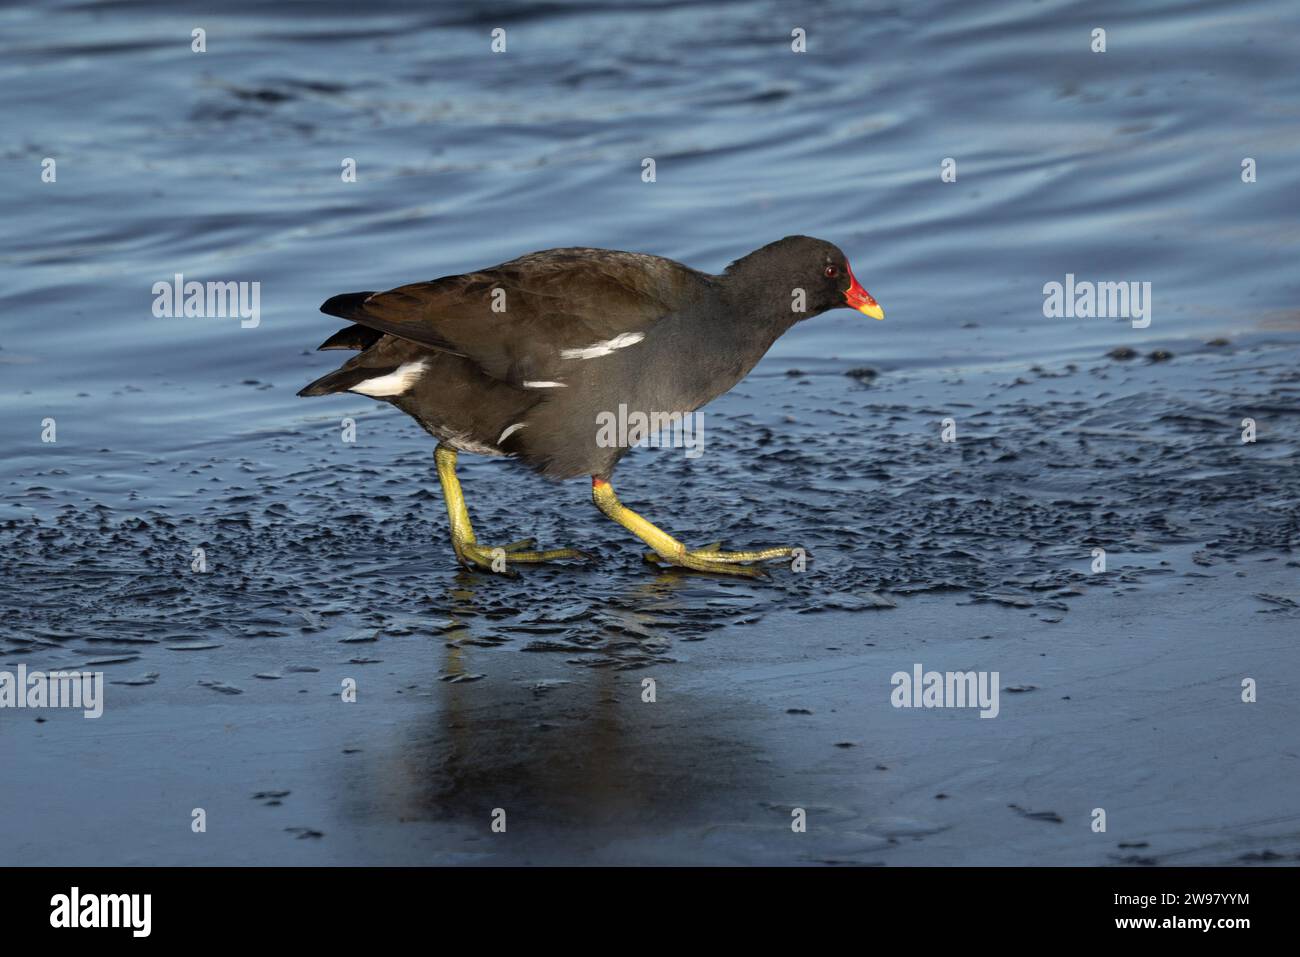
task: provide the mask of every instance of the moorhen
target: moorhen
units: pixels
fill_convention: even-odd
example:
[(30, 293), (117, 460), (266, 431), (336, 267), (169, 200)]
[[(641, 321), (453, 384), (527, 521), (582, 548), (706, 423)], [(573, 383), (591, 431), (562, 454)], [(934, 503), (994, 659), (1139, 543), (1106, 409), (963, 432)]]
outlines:
[(619, 502), (610, 481), (615, 466), (635, 441), (617, 445), (600, 438), (599, 416), (624, 407), (653, 421), (694, 411), (739, 383), (779, 337), (797, 322), (836, 307), (849, 307), (881, 320), (882, 308), (856, 280), (845, 256), (833, 243), (792, 235), (758, 249), (713, 276), (658, 256), (591, 248), (561, 248), (536, 252), (484, 270), (394, 288), (338, 295), (323, 303), (320, 311), (352, 322), (318, 348), (359, 350), (359, 354), (298, 392), (302, 397), (349, 391), (389, 402), (417, 420), (437, 441), (435, 460), (448, 511), (453, 549), (461, 563), (504, 573), (510, 564), (590, 557), (576, 549), (532, 550), (532, 539), (496, 548), (478, 544), (455, 471), (458, 452), (513, 456), (553, 480), (590, 474), (594, 505), (651, 547), (654, 559), (700, 571), (754, 576), (764, 574), (756, 563), (793, 554), (791, 547), (726, 553), (716, 544), (692, 550)]

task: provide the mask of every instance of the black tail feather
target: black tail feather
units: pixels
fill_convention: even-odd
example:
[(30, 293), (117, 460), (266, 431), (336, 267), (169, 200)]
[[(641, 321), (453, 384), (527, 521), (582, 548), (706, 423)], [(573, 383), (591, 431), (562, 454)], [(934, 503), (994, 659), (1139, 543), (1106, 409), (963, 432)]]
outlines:
[(362, 351), (370, 347), (382, 337), (383, 333), (358, 324), (354, 324), (340, 330), (331, 336), (318, 347), (318, 351), (324, 350), (345, 349)]
[[(306, 397), (344, 392), (362, 381), (384, 375), (394, 369), (355, 365), (358, 359), (353, 359), (343, 366), (313, 381), (296, 394)], [(384, 332), (354, 323), (335, 333), (319, 346), (319, 350), (344, 349), (366, 351), (384, 336)], [(364, 303), (374, 292), (366, 291), (336, 295), (325, 302), (320, 308), (323, 313), (348, 320), (363, 310)]]
[(317, 396), (347, 391), (353, 386), (368, 379), (380, 377), (395, 370), (396, 366), (386, 368), (371, 366), (358, 366), (352, 367), (344, 366), (312, 382), (297, 393), (298, 397)]
[(373, 290), (361, 292), (340, 294), (332, 297), (320, 306), (320, 311), (328, 315), (349, 319), (359, 310), (367, 298), (375, 294)]

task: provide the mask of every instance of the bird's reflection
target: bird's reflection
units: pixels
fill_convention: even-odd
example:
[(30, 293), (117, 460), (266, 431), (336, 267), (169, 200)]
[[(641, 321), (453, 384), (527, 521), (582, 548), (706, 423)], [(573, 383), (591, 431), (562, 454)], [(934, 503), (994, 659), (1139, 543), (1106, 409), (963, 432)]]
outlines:
[[(757, 744), (730, 736), (738, 729), (725, 702), (674, 685), (682, 663), (628, 668), (616, 655), (574, 656), (523, 653), (517, 640), (498, 650), (476, 644), (501, 601), (500, 581), (464, 570), (445, 589), (440, 674), (429, 698), (434, 703), (404, 728), (380, 762), (366, 771), (374, 800), (365, 802), (375, 813), (407, 820), (438, 820), (487, 827), (494, 808), (506, 811), (509, 832), (545, 839), (565, 830), (603, 828), (625, 831), (651, 829), (664, 817), (679, 825), (717, 793), (758, 788), (759, 782), (745, 779), (761, 770)], [(612, 644), (672, 648), (673, 642), (654, 630), (696, 584), (689, 576), (662, 574), (612, 592), (598, 608)]]

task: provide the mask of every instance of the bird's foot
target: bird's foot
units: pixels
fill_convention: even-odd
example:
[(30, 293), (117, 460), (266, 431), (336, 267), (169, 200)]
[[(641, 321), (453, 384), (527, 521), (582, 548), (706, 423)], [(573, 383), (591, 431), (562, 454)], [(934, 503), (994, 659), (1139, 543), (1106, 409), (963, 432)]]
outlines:
[(664, 554), (652, 551), (645, 554), (645, 560), (656, 564), (661, 562), (700, 571), (749, 577), (769, 577), (767, 571), (760, 565), (747, 563), (763, 562), (792, 556), (797, 550), (788, 546), (746, 551), (722, 551), (720, 542), (715, 542), (696, 549), (683, 549), (679, 552)]
[(511, 575), (516, 574), (509, 568), (510, 564), (537, 563), (569, 559), (594, 562), (593, 556), (580, 550), (567, 548), (538, 551), (533, 550), (537, 543), (532, 537), (501, 546), (488, 546), (470, 541), (454, 543), (457, 556), (462, 564), (500, 574)]

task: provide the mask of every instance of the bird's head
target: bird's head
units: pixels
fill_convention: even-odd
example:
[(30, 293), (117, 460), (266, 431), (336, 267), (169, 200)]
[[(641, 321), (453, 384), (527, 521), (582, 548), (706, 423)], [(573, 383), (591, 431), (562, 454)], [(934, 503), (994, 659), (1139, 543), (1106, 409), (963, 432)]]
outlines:
[(789, 236), (760, 249), (729, 267), (729, 273), (741, 267), (763, 275), (762, 284), (777, 294), (789, 295), (791, 311), (802, 314), (797, 318), (808, 318), (834, 308), (849, 307), (878, 320), (884, 319), (883, 309), (855, 277), (845, 254), (831, 242), (804, 236)]

